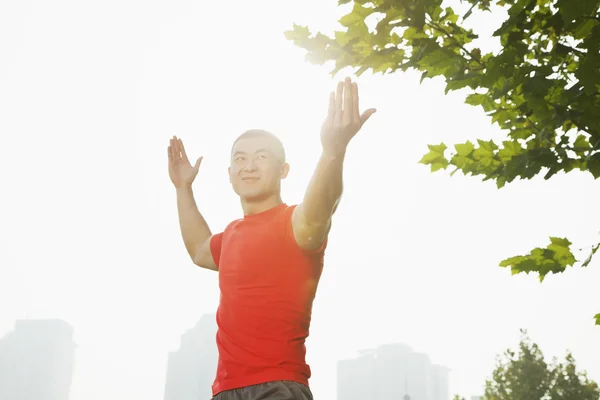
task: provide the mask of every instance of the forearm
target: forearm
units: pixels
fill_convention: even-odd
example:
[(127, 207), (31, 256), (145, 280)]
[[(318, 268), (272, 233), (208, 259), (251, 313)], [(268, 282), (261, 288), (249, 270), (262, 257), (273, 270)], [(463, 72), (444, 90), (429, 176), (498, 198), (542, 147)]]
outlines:
[(342, 153), (334, 155), (323, 153), (320, 158), (314, 173), (309, 183), (303, 202), (303, 212), (306, 223), (310, 225), (321, 225), (329, 222), (341, 198), (343, 190), (343, 164), (346, 153)]
[(191, 258), (194, 260), (198, 249), (212, 234), (207, 223), (199, 211), (195, 201), (191, 187), (176, 188), (177, 198), (177, 204), (181, 234), (187, 251)]

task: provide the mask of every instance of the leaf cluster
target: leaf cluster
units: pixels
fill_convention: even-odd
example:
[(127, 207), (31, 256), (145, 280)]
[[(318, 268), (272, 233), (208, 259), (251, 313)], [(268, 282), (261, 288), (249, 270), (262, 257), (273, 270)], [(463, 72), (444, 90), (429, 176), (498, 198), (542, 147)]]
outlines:
[[(335, 61), (334, 73), (345, 67), (354, 67), (358, 75), (368, 70), (378, 73), (390, 73), (412, 69), (422, 71), (422, 79), (442, 76), (446, 83), (446, 92), (466, 88), (469, 92), (466, 103), (479, 107), (507, 134), (507, 139), (499, 143), (481, 140), (454, 145), (456, 152), (449, 156), (444, 155), (445, 145), (433, 146), (420, 162), (431, 166), (433, 171), (452, 166), (466, 174), (481, 175), (484, 180), (493, 179), (500, 188), (517, 178), (529, 179), (543, 172), (546, 180), (561, 170), (567, 172), (577, 169), (591, 173), (596, 178), (600, 177), (600, 0), (462, 0), (471, 7), (462, 15), (457, 15), (451, 7), (442, 7), (443, 0), (355, 0), (351, 11), (338, 20), (343, 28), (330, 37), (320, 33), (312, 34), (308, 28), (296, 25), (286, 33), (287, 38), (308, 51), (307, 57), (312, 63), (322, 64), (331, 60)], [(496, 54), (482, 52), (470, 45), (479, 35), (463, 25), (475, 10), (487, 11), (499, 7), (507, 9), (508, 17), (492, 35), (500, 40), (503, 49)], [(340, 0), (340, 5), (351, 2)]]

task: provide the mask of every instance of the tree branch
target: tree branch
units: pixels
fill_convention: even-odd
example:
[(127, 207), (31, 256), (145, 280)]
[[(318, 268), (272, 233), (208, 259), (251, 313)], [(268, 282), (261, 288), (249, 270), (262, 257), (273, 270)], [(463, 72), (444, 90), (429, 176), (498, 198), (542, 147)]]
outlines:
[(474, 58), (471, 54), (462, 44), (458, 42), (455, 37), (436, 24), (435, 25), (431, 19), (430, 19), (426, 21), (428, 26), (434, 29), (443, 34), (447, 37), (451, 38), (459, 48), (465, 52), (468, 57), (464, 56), (470, 61), (475, 61), (480, 65), (485, 67), (484, 63), (479, 59)]

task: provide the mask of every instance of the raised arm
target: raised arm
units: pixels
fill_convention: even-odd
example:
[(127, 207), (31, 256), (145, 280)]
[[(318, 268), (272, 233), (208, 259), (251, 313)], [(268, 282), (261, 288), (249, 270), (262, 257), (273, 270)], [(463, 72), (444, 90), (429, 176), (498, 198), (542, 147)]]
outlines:
[(212, 234), (207, 223), (199, 211), (195, 201), (192, 188), (192, 184), (198, 173), (202, 158), (197, 159), (196, 163), (192, 166), (187, 156), (181, 139), (173, 135), (168, 148), (169, 176), (176, 189), (177, 199), (177, 206), (181, 233), (185, 246), (190, 257), (194, 263), (204, 268), (215, 270), (217, 269), (210, 250), (210, 239)]
[(292, 215), (292, 223), (295, 239), (300, 246), (306, 249), (316, 249), (322, 244), (330, 230), (332, 217), (340, 201), (343, 189), (343, 166), (347, 147), (351, 139), (356, 135), (363, 125), (376, 110), (371, 108), (360, 114), (359, 109), (358, 85), (348, 78), (343, 82), (338, 82), (337, 90), (330, 95), (328, 115), (322, 127), (321, 133), (322, 153), (307, 189), (302, 203), (297, 206)]

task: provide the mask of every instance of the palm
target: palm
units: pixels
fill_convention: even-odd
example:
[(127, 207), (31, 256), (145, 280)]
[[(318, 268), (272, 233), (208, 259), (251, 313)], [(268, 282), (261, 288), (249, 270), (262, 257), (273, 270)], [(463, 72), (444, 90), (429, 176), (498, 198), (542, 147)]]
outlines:
[(196, 162), (195, 165), (191, 165), (186, 153), (181, 139), (174, 136), (170, 141), (170, 144), (168, 148), (168, 158), (169, 176), (173, 184), (177, 187), (182, 187), (191, 185), (197, 175), (202, 158), (201, 156)]
[(349, 77), (342, 82), (338, 83), (336, 92), (332, 92), (330, 96), (328, 115), (321, 129), (321, 141), (325, 150), (329, 152), (343, 152), (350, 141), (357, 133), (368, 119), (376, 110), (372, 108), (365, 111), (361, 114), (359, 111), (359, 103), (358, 88), (357, 84), (352, 82)]
[(196, 175), (196, 172), (190, 162), (187, 160), (180, 159), (169, 165), (169, 174), (172, 181), (176, 186), (183, 183), (191, 183), (194, 179)]

